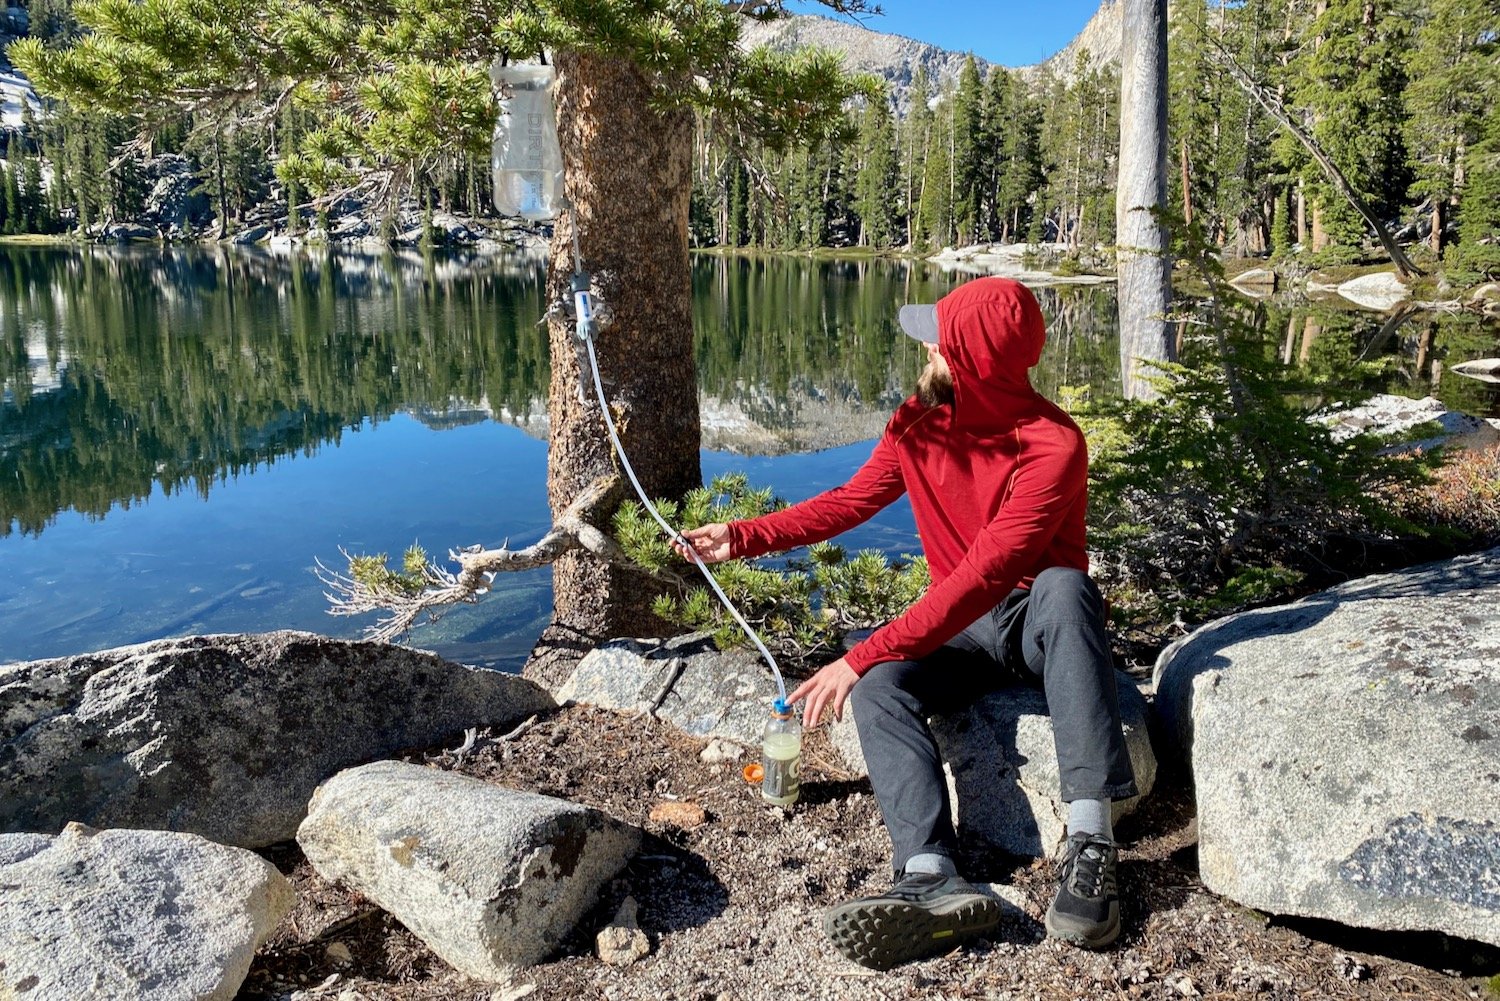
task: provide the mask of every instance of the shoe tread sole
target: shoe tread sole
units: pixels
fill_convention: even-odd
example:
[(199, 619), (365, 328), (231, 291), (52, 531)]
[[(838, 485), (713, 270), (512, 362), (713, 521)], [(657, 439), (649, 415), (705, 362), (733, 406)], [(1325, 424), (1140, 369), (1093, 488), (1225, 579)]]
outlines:
[(916, 905), (893, 899), (875, 898), (851, 902), (832, 909), (824, 919), (825, 931), (842, 954), (860, 965), (879, 970), (944, 951), (1000, 924), (1001, 912), (998, 902), (978, 894), (965, 894), (962, 899), (937, 907)]

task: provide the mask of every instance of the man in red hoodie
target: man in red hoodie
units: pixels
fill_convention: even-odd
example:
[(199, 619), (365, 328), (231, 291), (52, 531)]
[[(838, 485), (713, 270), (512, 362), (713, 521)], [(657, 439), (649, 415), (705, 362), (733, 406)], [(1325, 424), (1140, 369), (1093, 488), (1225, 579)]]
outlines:
[(683, 534), (706, 562), (760, 555), (832, 538), (908, 493), (933, 582), (921, 600), (795, 689), (789, 701), (804, 701), (808, 726), (850, 702), (878, 803), (893, 843), (896, 883), (888, 893), (843, 903), (826, 914), (824, 927), (842, 953), (865, 965), (883, 969), (942, 949), (999, 923), (999, 906), (957, 875), (957, 847), (941, 760), (926, 717), (960, 710), (995, 688), (1019, 682), (1041, 685), (1048, 700), (1069, 824), (1057, 890), (1045, 922), (1050, 935), (1097, 949), (1115, 940), (1120, 927), (1110, 803), (1137, 794), (1122, 731), (1100, 593), (1086, 574), (1085, 525), (1087, 457), (1083, 435), (1070, 417), (1031, 388), (1027, 372), (1039, 360), (1046, 334), (1035, 296), (1018, 282), (990, 276), (965, 283), (932, 306), (903, 306), (899, 318), (903, 331), (926, 344), (930, 358), (915, 395), (899, 406), (870, 458), (846, 484), (778, 512), (747, 521), (709, 525)]

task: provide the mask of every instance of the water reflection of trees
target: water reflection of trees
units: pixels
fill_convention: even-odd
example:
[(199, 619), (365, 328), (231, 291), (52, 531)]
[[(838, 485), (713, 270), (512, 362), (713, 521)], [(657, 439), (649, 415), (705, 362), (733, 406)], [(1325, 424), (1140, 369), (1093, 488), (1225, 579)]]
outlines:
[[(549, 379), (540, 264), (536, 259), (425, 257), (416, 253), (296, 254), (171, 248), (88, 250), (14, 248), (0, 257), (0, 532), (38, 532), (63, 510), (98, 516), (146, 497), (154, 489), (207, 491), (217, 482), (340, 439), (343, 430), (408, 409), (437, 427), (492, 414), (536, 417)], [(899, 334), (895, 311), (905, 302), (934, 301), (955, 279), (918, 264), (767, 258), (696, 259), (694, 267), (698, 364), (704, 394), (736, 402), (753, 423), (774, 431), (831, 419), (830, 414), (884, 414), (907, 393), (925, 357), (919, 346)], [(1046, 391), (1081, 382), (1105, 389), (1113, 379), (1113, 303), (1108, 291), (1040, 292), (1054, 335), (1036, 381)], [(842, 427), (834, 436), (874, 434), (877, 422)]]
[[(65, 509), (96, 516), (148, 496), (152, 489), (208, 491), (213, 484), (288, 455), (309, 454), (365, 421), (409, 409), (436, 427), (502, 413), (529, 418), (542, 408), (548, 374), (541, 262), (534, 258), (425, 257), (417, 252), (329, 255), (167, 248), (94, 250), (14, 248), (0, 253), (0, 532), (38, 532)], [(887, 413), (909, 390), (925, 358), (919, 346), (899, 333), (895, 313), (904, 302), (933, 302), (960, 280), (919, 263), (880, 260), (828, 261), (766, 256), (694, 258), (696, 352), (702, 393), (737, 405), (750, 421), (782, 435), (777, 451), (831, 438), (805, 432), (816, 422)], [(1369, 391), (1431, 387), (1448, 407), (1487, 414), (1497, 411), (1494, 389), (1468, 379), (1438, 378), (1445, 363), (1493, 353), (1495, 332), (1476, 317), (1419, 315), (1385, 327), (1381, 316), (1320, 305), (1260, 306), (1267, 351), (1314, 373), (1363, 378)], [(1032, 381), (1049, 396), (1063, 386), (1087, 386), (1106, 398), (1119, 392), (1119, 363), (1112, 287), (1038, 289), (1051, 339)], [(879, 419), (848, 422), (838, 434), (873, 435)]]
[(1433, 395), (1451, 410), (1475, 414), (1494, 414), (1500, 407), (1500, 395), (1493, 386), (1469, 379), (1444, 375), (1448, 365), (1494, 353), (1496, 342), (1495, 325), (1472, 313), (1453, 314), (1414, 310), (1391, 315), (1348, 309), (1335, 300), (1292, 305), (1263, 303), (1257, 306), (1258, 324), (1266, 333), (1267, 351), (1274, 351), (1286, 366), (1367, 394)]
[[(147, 496), (156, 484), (169, 493), (189, 486), (205, 495), (212, 484), (290, 454), (309, 454), (367, 418), (383, 419), (402, 407), (446, 411), (458, 400), (526, 413), (545, 390), (547, 337), (535, 324), (543, 309), (540, 265), (533, 261), (444, 268), (418, 258), (211, 253), (168, 249), (129, 253), (16, 249), (0, 255), (0, 365), (6, 402), (0, 406), (0, 532), (38, 532), (61, 510), (96, 515)], [(33, 357), (45, 353), (45, 366), (44, 391), (33, 391)]]
[[(901, 334), (895, 317), (901, 304), (934, 301), (954, 286), (956, 278), (920, 264), (886, 260), (822, 261), (780, 256), (740, 256), (724, 258), (698, 258), (695, 263), (695, 328), (700, 387), (705, 394), (736, 402), (763, 427), (790, 427), (810, 401), (838, 401), (855, 410), (889, 411), (909, 393), (926, 356), (919, 345)], [(1103, 393), (1119, 390), (1113, 290), (1096, 288), (1038, 289), (1038, 297), (1048, 320), (1051, 341), (1032, 379), (1041, 391), (1054, 394), (1060, 385), (1087, 385)]]

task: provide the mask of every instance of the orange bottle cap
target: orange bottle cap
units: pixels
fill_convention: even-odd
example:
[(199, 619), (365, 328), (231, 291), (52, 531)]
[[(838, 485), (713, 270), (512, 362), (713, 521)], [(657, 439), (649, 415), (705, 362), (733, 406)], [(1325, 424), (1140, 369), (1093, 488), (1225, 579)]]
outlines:
[(764, 778), (764, 770), (762, 764), (758, 763), (750, 763), (743, 767), (743, 775), (746, 781), (753, 784), (762, 782)]

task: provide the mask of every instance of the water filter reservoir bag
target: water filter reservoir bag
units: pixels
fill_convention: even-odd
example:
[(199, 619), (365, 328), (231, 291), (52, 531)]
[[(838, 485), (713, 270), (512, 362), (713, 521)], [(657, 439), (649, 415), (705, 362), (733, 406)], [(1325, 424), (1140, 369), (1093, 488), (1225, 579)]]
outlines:
[(496, 65), (491, 68), (491, 81), (499, 94), (500, 110), (492, 147), (492, 172), (497, 210), (503, 215), (517, 216), (533, 221), (552, 220), (563, 206), (563, 163), (557, 136), (552, 90), (555, 73), (551, 65)]

